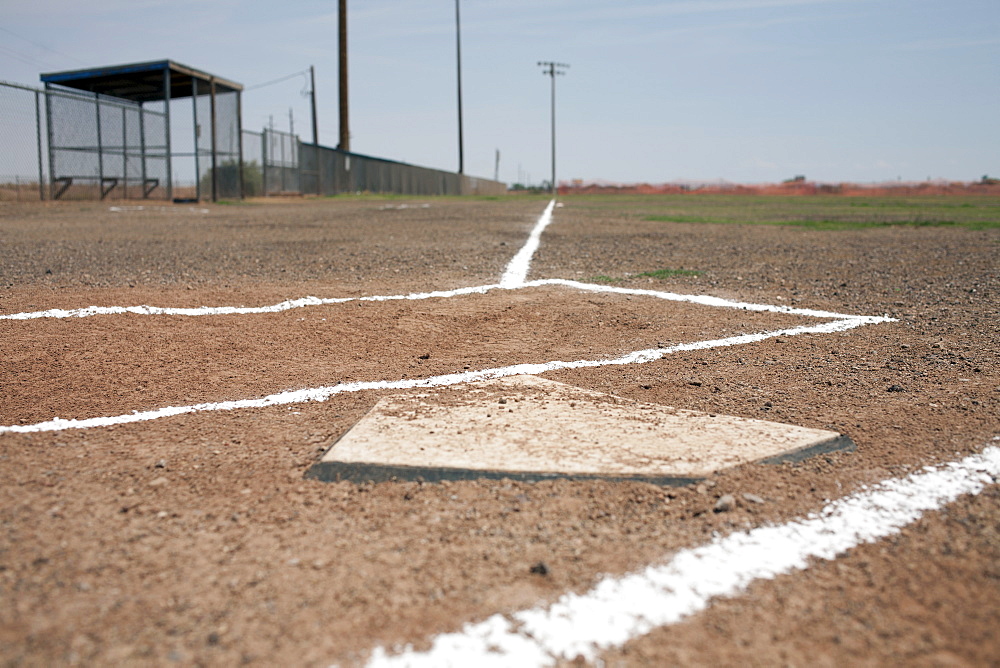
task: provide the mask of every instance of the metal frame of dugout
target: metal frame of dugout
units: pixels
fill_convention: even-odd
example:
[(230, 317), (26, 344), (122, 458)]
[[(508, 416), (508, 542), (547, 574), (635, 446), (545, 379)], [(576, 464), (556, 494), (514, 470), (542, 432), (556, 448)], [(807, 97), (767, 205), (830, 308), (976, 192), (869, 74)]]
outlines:
[[(52, 199), (58, 199), (76, 180), (97, 181), (102, 200), (118, 188), (123, 198), (128, 199), (130, 183), (140, 187), (141, 198), (150, 199), (159, 191), (166, 200), (174, 200), (173, 158), (194, 157), (195, 199), (243, 198), (242, 113), (242, 85), (169, 60), (43, 74), (39, 77), (46, 87), (46, 118)], [(171, 143), (171, 102), (182, 98), (192, 98), (194, 149), (191, 153), (174, 153)], [(206, 114), (211, 128), (206, 138), (200, 130)], [(210, 166), (203, 179), (201, 159), (208, 159)], [(162, 104), (162, 112), (146, 107), (152, 104)]]

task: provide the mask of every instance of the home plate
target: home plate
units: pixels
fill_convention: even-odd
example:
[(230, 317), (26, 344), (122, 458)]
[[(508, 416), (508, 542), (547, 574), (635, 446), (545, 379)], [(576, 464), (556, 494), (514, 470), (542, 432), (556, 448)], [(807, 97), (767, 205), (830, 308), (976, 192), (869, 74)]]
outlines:
[(516, 376), (497, 380), (384, 397), (325, 453), (321, 460), (307, 471), (307, 477), (328, 481), (377, 482), (391, 480), (439, 481), (485, 478), (537, 481), (556, 478), (642, 481), (664, 485), (683, 485), (700, 480), (719, 470), (751, 462), (776, 463), (801, 460), (818, 453), (855, 449), (852, 440), (835, 432), (759, 420), (680, 409), (626, 399), (533, 376)]

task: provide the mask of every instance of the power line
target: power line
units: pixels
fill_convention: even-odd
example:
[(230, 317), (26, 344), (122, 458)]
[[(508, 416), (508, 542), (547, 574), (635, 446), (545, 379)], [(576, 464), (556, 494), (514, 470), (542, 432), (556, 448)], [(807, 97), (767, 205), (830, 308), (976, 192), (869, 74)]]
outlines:
[(56, 50), (46, 45), (23, 36), (8, 29), (0, 26), (0, 30), (8, 34), (18, 38), (39, 48), (64, 58), (68, 58), (82, 64), (86, 65), (87, 63), (79, 58)]
[(27, 54), (23, 53), (0, 44), (0, 53), (26, 64), (34, 67), (47, 68), (51, 67), (51, 65)]
[(244, 92), (280, 83), (294, 78), (300, 76), (308, 75), (310, 70), (306, 69), (274, 80), (250, 86), (244, 87)]

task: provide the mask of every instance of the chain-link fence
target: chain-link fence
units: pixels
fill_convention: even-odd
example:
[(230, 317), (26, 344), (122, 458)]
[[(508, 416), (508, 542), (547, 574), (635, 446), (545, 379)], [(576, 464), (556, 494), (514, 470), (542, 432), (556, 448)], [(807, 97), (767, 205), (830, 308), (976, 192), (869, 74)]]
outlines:
[(48, 178), (47, 159), (47, 146), (43, 130), (45, 107), (44, 93), (32, 88), (0, 82), (0, 164), (0, 201), (23, 201), (43, 199)]
[[(195, 131), (196, 143), (195, 160), (198, 177), (196, 198), (201, 199), (239, 199), (242, 195), (240, 176), (241, 152), (241, 143), (239, 115), (239, 94), (235, 92), (219, 92), (212, 96), (209, 87), (196, 87), (195, 105), (198, 124)], [(213, 138), (212, 127), (216, 128)], [(213, 174), (217, 174), (217, 178), (213, 179)]]
[(288, 133), (267, 128), (262, 133), (264, 147), (263, 160), (263, 175), (264, 193), (268, 195), (275, 194), (292, 194), (304, 192), (301, 187), (300, 159), (300, 143), (297, 136)]
[[(162, 110), (120, 99), (57, 88), (45, 90), (0, 82), (0, 200), (185, 198), (204, 199), (233, 199), (257, 195), (304, 194), (328, 195), (361, 192), (430, 195), (495, 194), (506, 192), (504, 183), (360, 155), (300, 142), (296, 135), (268, 128), (259, 133), (241, 130), (239, 93), (218, 91), (213, 97), (208, 86), (192, 90), (194, 151), (186, 152), (168, 143), (170, 113), (162, 104)], [(170, 168), (173, 160), (193, 160), (184, 183), (184, 170)]]
[(81, 198), (165, 198), (167, 181), (166, 114), (117, 99), (60, 90), (43, 90), (0, 81), (0, 201)]
[(262, 169), (265, 162), (263, 153), (265, 144), (262, 133), (242, 130), (243, 168), (243, 185), (245, 197), (257, 197), (265, 194), (263, 182), (263, 173)]
[(50, 139), (49, 158), (53, 199), (108, 197), (127, 199), (167, 197), (166, 114), (145, 108), (137, 104), (104, 96), (54, 90), (42, 91), (48, 103), (47, 135)]
[(494, 195), (506, 192), (506, 185), (500, 182), (366, 156), (300, 142), (300, 161), (301, 193), (326, 195), (363, 192), (417, 195)]

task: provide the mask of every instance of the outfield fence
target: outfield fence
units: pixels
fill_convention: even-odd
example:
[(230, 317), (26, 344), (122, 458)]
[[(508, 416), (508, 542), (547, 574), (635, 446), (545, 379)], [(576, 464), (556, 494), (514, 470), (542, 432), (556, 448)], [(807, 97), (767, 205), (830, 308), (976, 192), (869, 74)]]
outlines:
[[(0, 201), (30, 201), (62, 199), (235, 199), (243, 197), (294, 195), (331, 195), (362, 192), (419, 195), (501, 194), (507, 191), (504, 183), (304, 143), (294, 134), (266, 128), (259, 132), (239, 129), (236, 97), (217, 93), (215, 115), (222, 118), (221, 126), (237, 129), (212, 141), (211, 133), (195, 131), (194, 149), (187, 152), (171, 146), (168, 111), (113, 98), (57, 88), (42, 89), (0, 81)], [(210, 117), (208, 96), (196, 98), (196, 118)], [(189, 175), (171, 166), (176, 161), (187, 163)]]

